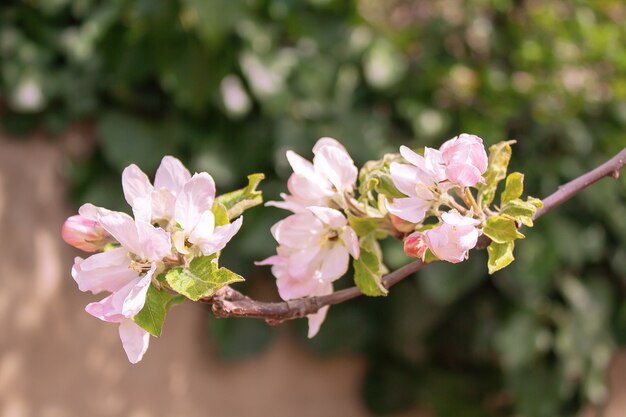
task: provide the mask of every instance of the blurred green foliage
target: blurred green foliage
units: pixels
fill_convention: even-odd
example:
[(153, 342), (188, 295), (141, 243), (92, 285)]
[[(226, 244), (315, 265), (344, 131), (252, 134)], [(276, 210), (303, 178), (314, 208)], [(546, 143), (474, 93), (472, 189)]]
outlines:
[[(25, 134), (39, 125), (58, 133), (76, 121), (93, 120), (99, 141), (91, 157), (75, 161), (68, 169), (77, 203), (86, 201), (122, 209), (119, 171), (131, 161), (152, 172), (164, 154), (176, 154), (194, 170), (211, 172), (222, 192), (244, 186), (247, 173), (266, 172), (268, 179), (262, 186), (266, 197), (276, 198), (290, 172), (283, 151), (293, 149), (308, 157), (315, 139), (333, 135), (345, 144), (359, 165), (403, 145), (436, 146), (460, 131), (482, 135), (487, 145), (506, 139), (517, 139), (510, 168), (525, 173), (527, 193), (540, 197), (609, 157), (626, 144), (626, 5), (620, 0), (480, 0), (469, 2), (458, 0), (307, 0), (5, 0), (0, 7), (0, 88), (4, 129)], [(364, 400), (373, 411), (383, 415), (419, 404), (433, 409), (437, 416), (509, 416), (546, 417), (574, 415), (584, 403), (601, 403), (606, 399), (605, 370), (615, 347), (626, 342), (626, 182), (605, 180), (541, 220), (516, 247), (517, 262), (490, 278), (486, 276), (486, 254), (474, 253), (464, 265), (435, 264), (394, 288), (386, 299), (362, 299), (332, 308), (321, 334), (305, 344), (323, 354), (356, 350), (369, 358), (369, 371), (363, 384)], [(273, 252), (269, 226), (286, 213), (259, 208), (246, 212), (244, 228), (222, 259), (235, 270), (269, 286), (273, 279), (250, 263)], [(219, 351), (230, 358), (252, 354), (270, 343), (271, 328), (231, 320), (211, 326)], [(385, 260), (392, 269), (406, 262), (398, 242), (384, 242)]]

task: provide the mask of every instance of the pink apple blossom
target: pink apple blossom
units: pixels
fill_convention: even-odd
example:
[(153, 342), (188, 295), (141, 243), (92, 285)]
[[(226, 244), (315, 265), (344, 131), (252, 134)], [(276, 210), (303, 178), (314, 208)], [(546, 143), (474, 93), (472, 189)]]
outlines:
[(292, 151), (287, 151), (287, 158), (294, 172), (288, 180), (287, 186), (290, 194), (280, 194), (284, 201), (270, 201), (265, 205), (274, 206), (289, 210), (295, 213), (306, 211), (307, 206), (329, 206), (333, 205), (343, 206), (343, 195), (354, 191), (358, 171), (353, 161), (343, 145), (331, 138), (320, 138), (313, 148), (314, 157), (312, 163)]
[[(344, 215), (337, 210), (326, 207), (310, 207), (305, 211), (293, 214), (275, 224), (272, 228), (272, 234), (279, 244), (276, 255), (257, 263), (261, 265), (272, 265), (272, 272), (277, 279), (278, 290), (281, 297), (286, 300), (332, 293), (332, 283), (346, 273), (348, 269), (350, 256), (358, 258), (360, 253), (357, 235), (349, 225)], [(314, 337), (326, 316), (327, 307), (309, 316), (309, 337)]]
[(482, 175), (486, 171), (488, 163), (488, 158), (481, 138), (477, 136), (468, 134), (462, 134), (445, 142), (440, 148), (441, 153), (445, 168), (446, 177), (452, 182), (459, 185), (468, 187), (473, 186), (482, 180)]
[(479, 235), (479, 231), (476, 226), (480, 223), (478, 220), (460, 215), (457, 211), (451, 211), (441, 214), (442, 223), (438, 226), (423, 233), (426, 244), (433, 254), (440, 259), (453, 263), (458, 263), (467, 259), (469, 250), (476, 246)]
[(81, 291), (90, 291), (95, 294), (104, 291), (112, 293), (97, 303), (91, 303), (85, 308), (88, 313), (107, 322), (120, 323), (120, 337), (130, 362), (135, 363), (139, 361), (147, 349), (149, 337), (142, 328), (135, 329), (136, 325), (131, 320), (144, 306), (147, 292), (154, 274), (160, 266), (160, 261), (171, 254), (170, 233), (140, 220), (136, 221), (124, 213), (108, 212), (99, 217), (99, 223), (122, 246), (117, 248), (93, 255), (85, 259), (77, 257), (71, 273)]
[[(220, 251), (240, 229), (242, 222), (241, 217), (232, 223), (216, 227), (212, 207), (215, 199), (216, 189), (213, 178), (206, 172), (191, 175), (179, 160), (167, 155), (162, 160), (155, 177), (155, 186), (151, 184), (148, 177), (135, 165), (131, 165), (124, 170), (122, 180), (125, 198), (132, 208), (135, 218), (145, 221), (166, 223), (172, 232), (176, 249), (182, 254), (189, 254), (195, 246), (206, 256)], [(177, 224), (183, 230), (175, 230)]]
[(412, 223), (419, 223), (424, 219), (427, 213), (436, 203), (438, 199), (438, 184), (445, 179), (445, 167), (443, 166), (441, 154), (437, 149), (425, 148), (424, 156), (419, 155), (405, 146), (401, 146), (400, 153), (411, 164), (404, 164), (393, 162), (390, 166), (390, 173), (394, 184), (398, 190), (408, 196), (404, 198), (396, 198), (391, 202), (387, 204), (387, 210), (393, 215)]
[(108, 322), (119, 323), (121, 339), (129, 360), (133, 363), (139, 361), (147, 349), (149, 341), (149, 334), (131, 320), (144, 306), (147, 292), (154, 275), (164, 270), (166, 260), (170, 262), (182, 255), (210, 255), (221, 250), (241, 227), (242, 217), (230, 224), (215, 227), (215, 220), (212, 210), (215, 198), (215, 185), (211, 176), (206, 173), (191, 175), (178, 159), (166, 155), (158, 168), (153, 186), (147, 176), (135, 165), (131, 165), (124, 170), (122, 177), (124, 196), (132, 208), (134, 219), (128, 215), (87, 204), (80, 208), (79, 215), (68, 219), (64, 228), (64, 238), (71, 243), (90, 250), (103, 250), (106, 243), (113, 243), (121, 246), (91, 256), (86, 259), (76, 258), (72, 274), (81, 291), (108, 292), (108, 296), (98, 302), (89, 304), (86, 308), (87, 313)]

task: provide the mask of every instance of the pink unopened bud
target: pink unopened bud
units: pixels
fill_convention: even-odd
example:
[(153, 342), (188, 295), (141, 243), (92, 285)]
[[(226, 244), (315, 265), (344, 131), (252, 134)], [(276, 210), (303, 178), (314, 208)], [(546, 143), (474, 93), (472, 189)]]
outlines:
[(415, 232), (407, 236), (404, 240), (404, 250), (407, 255), (411, 257), (422, 259), (425, 252), (428, 247), (425, 241), (423, 232)]
[(103, 249), (106, 244), (113, 241), (112, 237), (103, 229), (97, 221), (89, 219), (80, 215), (75, 215), (68, 218), (63, 225), (62, 230), (62, 237), (65, 242), (77, 248), (87, 252), (94, 252)]
[(482, 174), (486, 171), (488, 163), (488, 158), (481, 138), (474, 135), (462, 134), (449, 140), (442, 145), (440, 149), (443, 160), (446, 166), (446, 175), (449, 180), (454, 183), (463, 186), (473, 186), (482, 180)]

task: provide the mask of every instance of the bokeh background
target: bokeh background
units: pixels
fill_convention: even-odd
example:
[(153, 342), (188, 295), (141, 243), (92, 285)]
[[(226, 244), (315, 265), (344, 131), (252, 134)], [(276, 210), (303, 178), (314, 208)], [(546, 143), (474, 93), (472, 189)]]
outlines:
[[(506, 139), (516, 139), (511, 167), (526, 174), (526, 191), (540, 198), (626, 147), (626, 5), (620, 0), (436, 0), (107, 0), (4, 0), (0, 6), (0, 219), (4, 237), (0, 241), (0, 415), (5, 416), (309, 416), (508, 416), (547, 417), (580, 415), (623, 416), (626, 410), (624, 382), (607, 387), (607, 373), (625, 362), (615, 355), (626, 340), (626, 180), (605, 180), (541, 220), (516, 247), (516, 264), (488, 278), (485, 253), (476, 253), (463, 265), (434, 264), (394, 288), (386, 299), (360, 299), (331, 309), (328, 320), (315, 340), (305, 340), (303, 322), (273, 328), (254, 320), (214, 320), (202, 306), (179, 306), (170, 313), (161, 341), (154, 339), (144, 362), (134, 367), (126, 364), (114, 328), (85, 316), (81, 307), (94, 297), (79, 293), (68, 274), (74, 253), (59, 242), (60, 223), (84, 201), (125, 211), (119, 173), (131, 162), (152, 174), (164, 154), (176, 155), (194, 171), (209, 171), (223, 192), (242, 186), (248, 173), (264, 172), (268, 179), (261, 185), (267, 200), (278, 197), (290, 172), (284, 154), (290, 148), (309, 158), (312, 145), (320, 136), (333, 136), (345, 144), (358, 165), (405, 145), (435, 147), (461, 131), (481, 135), (487, 145)], [(277, 298), (269, 271), (252, 265), (274, 251), (268, 226), (286, 214), (273, 208), (246, 211), (244, 228), (223, 255), (223, 262), (249, 279), (241, 289), (264, 300)], [(385, 261), (391, 269), (408, 262), (398, 242), (385, 242)]]

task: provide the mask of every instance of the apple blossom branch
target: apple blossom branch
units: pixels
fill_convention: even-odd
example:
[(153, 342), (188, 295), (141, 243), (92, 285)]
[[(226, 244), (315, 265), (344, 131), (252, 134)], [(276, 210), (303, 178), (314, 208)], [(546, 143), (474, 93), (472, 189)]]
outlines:
[[(214, 296), (202, 299), (201, 301), (211, 305), (214, 315), (221, 318), (232, 317), (245, 317), (265, 319), (269, 324), (276, 324), (290, 319), (299, 318), (316, 312), (323, 307), (338, 304), (362, 295), (361, 291), (356, 286), (340, 290), (324, 296), (308, 297), (278, 302), (264, 302), (251, 299), (238, 291), (226, 286), (217, 292)], [(581, 176), (559, 187), (557, 191), (543, 199), (543, 207), (537, 211), (534, 217), (536, 219), (544, 215), (565, 202), (586, 188), (605, 177), (618, 178), (620, 170), (626, 165), (626, 147), (612, 158), (596, 168)], [(390, 273), (382, 278), (382, 284), (385, 288), (389, 288), (418, 271), (427, 264), (418, 259)], [(487, 237), (487, 241), (480, 241), (476, 248), (485, 248), (489, 242)]]

